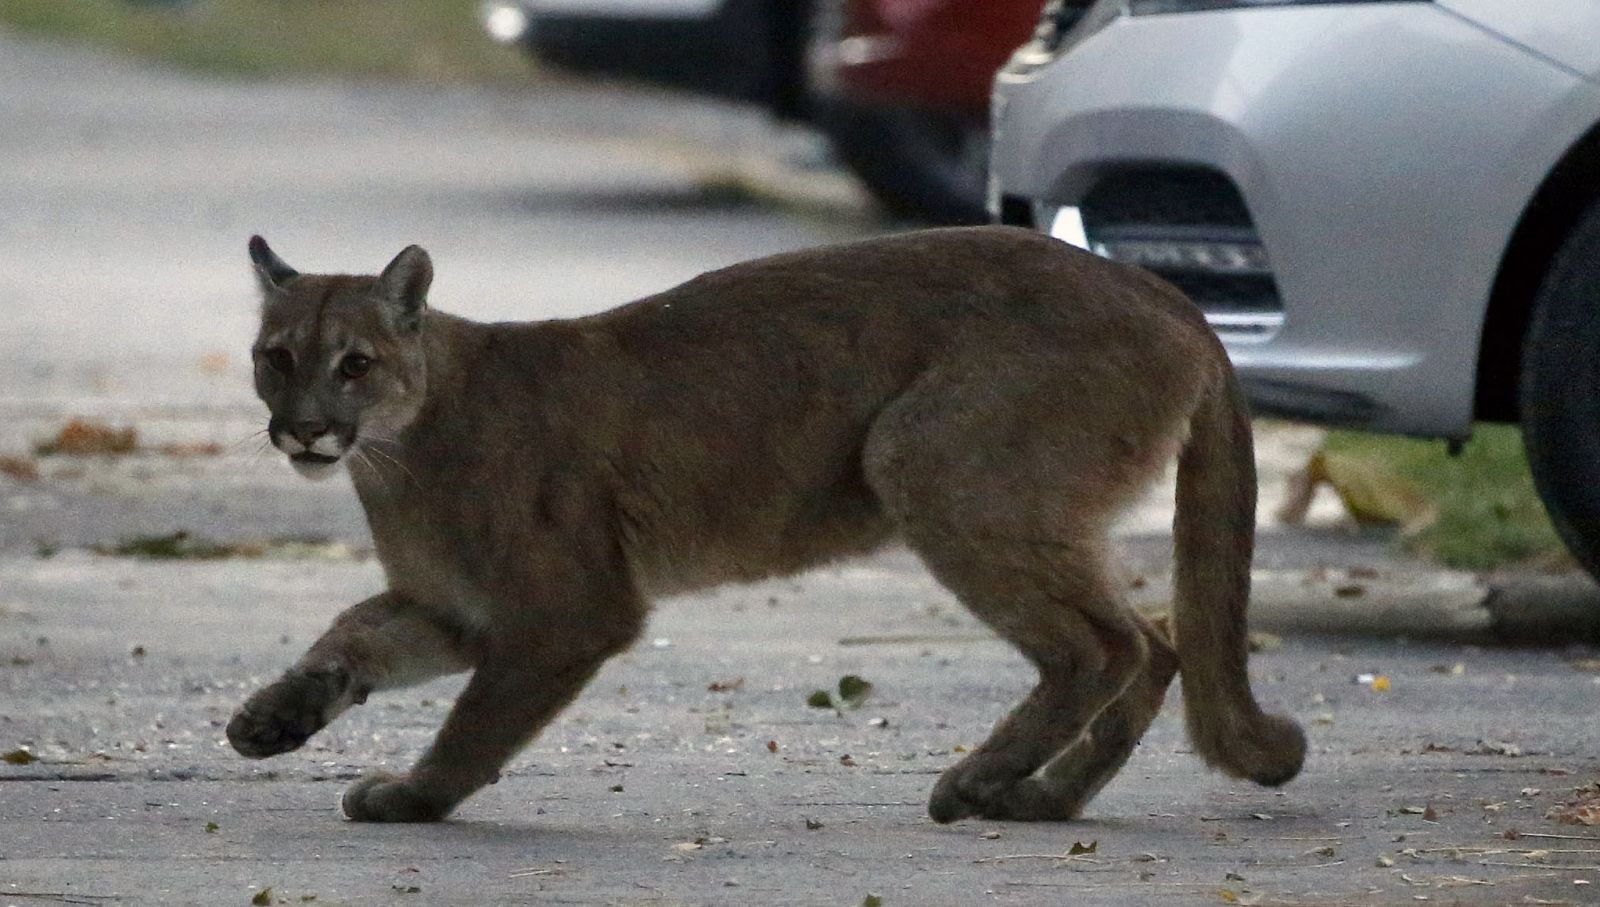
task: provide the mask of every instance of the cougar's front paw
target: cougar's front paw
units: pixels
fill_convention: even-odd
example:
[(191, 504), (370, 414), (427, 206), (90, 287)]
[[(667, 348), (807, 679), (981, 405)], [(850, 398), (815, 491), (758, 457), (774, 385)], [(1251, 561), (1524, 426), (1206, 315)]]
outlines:
[(442, 820), (451, 807), (428, 797), (412, 782), (402, 777), (380, 773), (365, 777), (347, 790), (342, 799), (342, 809), (346, 817), (354, 821), (377, 822), (430, 822)]
[(252, 695), (231, 719), (226, 729), (227, 738), (236, 751), (249, 758), (263, 758), (298, 749), (308, 738), (327, 724), (350, 685), (349, 676), (342, 670), (332, 670), (292, 673)]

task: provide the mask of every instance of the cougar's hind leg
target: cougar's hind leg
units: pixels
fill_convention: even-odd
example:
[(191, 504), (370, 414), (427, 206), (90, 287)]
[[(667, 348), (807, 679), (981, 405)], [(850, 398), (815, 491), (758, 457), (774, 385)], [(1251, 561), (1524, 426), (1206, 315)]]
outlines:
[(1037, 776), (1019, 782), (1005, 796), (1004, 812), (1014, 819), (1063, 821), (1078, 818), (1084, 808), (1124, 765), (1158, 713), (1179, 665), (1163, 619), (1141, 624), (1148, 646), (1149, 658), (1124, 691), (1095, 718), (1085, 735), (1051, 760)]
[(1060, 363), (1016, 361), (1020, 373), (1002, 376), (978, 367), (946, 377), (933, 372), (884, 412), (872, 429), (866, 450), (868, 479), (907, 540), (933, 573), (967, 608), (1015, 646), (1039, 669), (1039, 683), (980, 746), (941, 777), (930, 799), (930, 815), (941, 823), (975, 815), (991, 818), (1036, 818), (1051, 813), (1032, 802), (1038, 786), (1017, 786), (1083, 735), (1093, 720), (1144, 669), (1148, 645), (1136, 619), (1119, 598), (1106, 568), (1105, 529), (1116, 506), (1127, 499), (1132, 473), (1113, 461), (1103, 429), (1077, 432), (1086, 419), (1068, 396), (1040, 383)]
[(364, 701), (370, 692), (412, 684), (467, 669), (472, 661), (472, 644), (467, 633), (443, 620), (437, 613), (387, 591), (348, 608), (298, 662), (273, 683), (253, 694), (232, 718), (225, 732), (234, 749), (246, 757), (261, 758), (294, 750), (349, 707)]
[(964, 604), (1022, 652), (1040, 672), (1037, 685), (976, 750), (941, 776), (930, 799), (930, 816), (942, 823), (974, 815), (992, 819), (1052, 818), (1052, 811), (1032, 802), (1039, 788), (1022, 783), (1059, 753), (1080, 740), (1092, 722), (1142, 670), (1146, 659), (1145, 642), (1134, 623), (1114, 608), (1115, 601), (1099, 578), (1082, 575), (1028, 583), (1025, 578), (951, 563), (952, 559), (926, 545), (915, 545), (937, 577), (959, 595)]

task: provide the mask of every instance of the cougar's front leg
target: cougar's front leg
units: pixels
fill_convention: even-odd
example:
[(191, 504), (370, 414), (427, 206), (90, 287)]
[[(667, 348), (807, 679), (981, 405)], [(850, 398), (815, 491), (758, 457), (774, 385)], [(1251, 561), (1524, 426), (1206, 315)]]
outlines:
[(356, 821), (410, 822), (439, 820), (476, 790), (497, 780), (504, 764), (573, 699), (606, 659), (630, 645), (643, 626), (643, 609), (631, 595), (620, 591), (578, 609), (546, 606), (536, 608), (513, 627), (495, 627), (491, 642), (431, 747), (405, 777), (383, 774), (366, 777), (348, 790), (343, 799), (344, 814)]
[(469, 668), (472, 653), (463, 633), (431, 612), (387, 591), (356, 604), (341, 614), (329, 629), (283, 677), (253, 694), (231, 719), (225, 733), (237, 752), (251, 758), (263, 758), (296, 749), (350, 706), (364, 702), (369, 692), (416, 683)]

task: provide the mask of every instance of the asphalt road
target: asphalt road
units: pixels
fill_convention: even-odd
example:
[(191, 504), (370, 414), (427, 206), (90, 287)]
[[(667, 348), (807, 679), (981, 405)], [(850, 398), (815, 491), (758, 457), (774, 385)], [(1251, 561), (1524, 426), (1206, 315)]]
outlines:
[[(439, 724), (459, 679), (376, 697), (293, 755), (249, 763), (223, 744), (221, 726), (247, 692), (286, 666), (340, 608), (380, 587), (359, 511), (343, 483), (302, 484), (251, 435), (262, 425), (243, 364), (255, 310), (243, 241), (258, 231), (303, 269), (373, 270), (409, 242), (422, 242), (436, 257), (435, 305), (478, 318), (544, 318), (596, 311), (728, 262), (881, 229), (817, 163), (815, 143), (744, 112), (674, 100), (575, 89), (516, 96), (317, 84), (258, 85), (180, 76), (0, 36), (0, 456), (22, 454), (77, 415), (137, 428), (144, 451), (130, 456), (38, 458), (39, 478), (0, 477), (0, 752), (26, 752), (0, 764), (0, 903), (247, 903), (266, 887), (276, 903), (861, 904), (870, 893), (886, 904), (1600, 903), (1600, 831), (1545, 816), (1600, 772), (1595, 651), (1581, 646), (1512, 648), (1460, 643), (1443, 615), (1480, 592), (1477, 579), (1396, 560), (1382, 540), (1348, 535), (1325, 503), (1309, 531), (1263, 526), (1256, 613), (1278, 617), (1252, 667), (1261, 699), (1305, 721), (1313, 748), (1304, 776), (1278, 792), (1239, 785), (1203, 771), (1185, 743), (1174, 701), (1083, 823), (932, 825), (923, 806), (934, 779), (1027, 690), (1031, 673), (902, 552), (755, 587), (728, 589), (662, 603), (644, 642), (609, 665), (573, 707), (449, 824), (399, 828), (343, 823), (335, 805), (342, 787), (366, 769), (405, 767)], [(1169, 506), (1157, 493), (1123, 525), (1132, 595), (1159, 601)], [(264, 556), (155, 562), (95, 552), (129, 539), (179, 531)], [(1315, 433), (1266, 426), (1258, 449), (1268, 504)], [(1367, 603), (1404, 636), (1309, 635), (1294, 614), (1359, 614)], [(806, 696), (854, 672), (875, 684), (861, 709), (809, 709)], [(160, 444), (222, 443), (224, 456), (173, 457)]]

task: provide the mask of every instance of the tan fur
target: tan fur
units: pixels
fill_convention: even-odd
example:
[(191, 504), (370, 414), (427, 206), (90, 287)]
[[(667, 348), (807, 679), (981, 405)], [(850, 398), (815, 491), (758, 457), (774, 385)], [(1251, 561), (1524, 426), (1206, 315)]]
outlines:
[[(256, 383), (273, 414), (272, 437), (287, 452), (341, 448), (368, 516), (390, 590), (350, 609), (282, 679), (251, 697), (227, 728), (236, 750), (255, 758), (291, 749), (369, 692), (464, 668), (475, 672), (433, 744), (408, 775), (365, 778), (345, 795), (348, 816), (375, 821), (437, 820), (483, 785), (580, 690), (601, 663), (636, 639), (652, 596), (797, 571), (902, 539), (966, 605), (1038, 666), (1039, 684), (982, 745), (942, 775), (929, 802), (933, 818), (1072, 819), (1128, 757), (1181, 667), (1192, 737), (1209, 764), (1272, 785), (1298, 771), (1305, 745), (1297, 725), (1259, 710), (1246, 677), (1245, 615), (1256, 501), (1249, 425), (1224, 352), (1195, 308), (1167, 283), (1022, 230), (976, 228), (930, 231), (784, 255), (731, 267), (614, 311), (573, 321), (485, 325), (430, 311), (422, 304), (432, 270), (420, 248), (409, 248), (377, 278), (298, 275), (256, 238), (250, 249), (266, 295)], [(1109, 579), (1107, 530), (1115, 514), (1154, 479), (1179, 449), (1176, 652), (1165, 629), (1136, 618)]]

